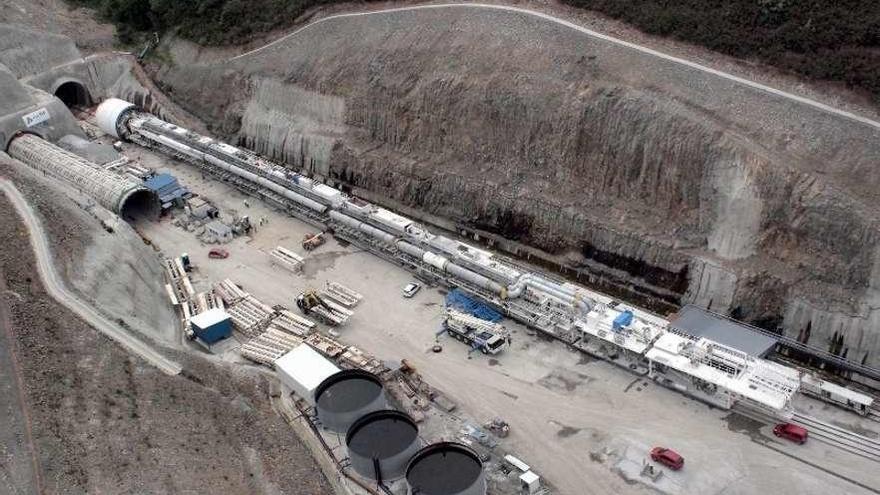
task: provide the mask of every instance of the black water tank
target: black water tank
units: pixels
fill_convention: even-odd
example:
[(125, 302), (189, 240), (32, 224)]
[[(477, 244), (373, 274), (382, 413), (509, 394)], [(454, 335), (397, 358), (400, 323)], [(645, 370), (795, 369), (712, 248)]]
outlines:
[(371, 412), (387, 409), (388, 405), (382, 384), (375, 375), (361, 370), (343, 370), (325, 379), (315, 390), (315, 398), (318, 417), (324, 428), (340, 433), (346, 433), (351, 425), (359, 418)]
[(482, 463), (476, 452), (463, 444), (448, 442), (443, 442), (430, 445), (419, 451), (412, 459), (406, 469), (406, 477), (409, 495), (486, 495), (487, 487)]
[(396, 480), (404, 476), (408, 462), (420, 448), (418, 429), (412, 418), (401, 412), (393, 410), (383, 410), (370, 413), (356, 420), (347, 432), (346, 439), (351, 466), (362, 477), (376, 481), (383, 480)]

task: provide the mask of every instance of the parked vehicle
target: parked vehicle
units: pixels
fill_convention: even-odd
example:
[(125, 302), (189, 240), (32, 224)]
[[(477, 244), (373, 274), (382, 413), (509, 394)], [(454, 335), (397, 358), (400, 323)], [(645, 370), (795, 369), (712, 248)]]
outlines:
[(229, 252), (223, 249), (218, 248), (214, 248), (209, 251), (209, 258), (214, 259), (225, 259), (229, 257)]
[(403, 296), (406, 298), (412, 298), (421, 289), (421, 285), (417, 283), (409, 283), (404, 287), (403, 292)]
[(485, 354), (498, 354), (509, 345), (509, 341), (507, 331), (503, 325), (480, 319), (470, 315), (447, 308), (446, 315), (443, 325), (447, 333), (452, 337)]
[(804, 444), (808, 437), (808, 433), (806, 429), (800, 426), (790, 423), (781, 423), (774, 426), (773, 433), (778, 437), (785, 438), (799, 444)]
[(654, 447), (650, 453), (651, 459), (655, 462), (660, 463), (673, 470), (680, 470), (684, 464), (684, 458), (676, 452), (671, 449), (662, 447)]

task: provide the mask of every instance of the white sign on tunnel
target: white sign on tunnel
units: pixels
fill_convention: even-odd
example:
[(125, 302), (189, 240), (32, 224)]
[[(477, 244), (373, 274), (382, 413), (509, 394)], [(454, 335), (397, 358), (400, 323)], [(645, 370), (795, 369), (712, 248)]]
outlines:
[(49, 120), (50, 116), (49, 111), (45, 108), (41, 108), (33, 112), (25, 115), (22, 118), (27, 128), (28, 127), (32, 127), (36, 125), (40, 124)]

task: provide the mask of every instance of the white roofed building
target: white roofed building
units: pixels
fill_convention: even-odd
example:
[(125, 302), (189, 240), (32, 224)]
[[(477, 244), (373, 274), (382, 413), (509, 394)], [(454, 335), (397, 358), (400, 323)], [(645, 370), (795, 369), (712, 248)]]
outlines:
[(340, 371), (337, 366), (307, 344), (303, 343), (275, 361), (274, 366), (281, 382), (301, 398), (314, 405), (314, 393), (316, 388), (326, 379)]

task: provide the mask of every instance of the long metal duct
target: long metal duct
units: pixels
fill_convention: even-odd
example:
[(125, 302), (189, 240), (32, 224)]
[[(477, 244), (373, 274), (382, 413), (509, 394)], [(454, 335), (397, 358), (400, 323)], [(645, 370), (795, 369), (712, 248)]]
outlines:
[(97, 165), (32, 134), (22, 134), (11, 141), (8, 150), (10, 156), (53, 178), (62, 182), (95, 199), (103, 207), (121, 216), (152, 212), (156, 205), (155, 196), (139, 183), (103, 169)]
[(330, 218), (351, 228), (356, 229), (386, 244), (392, 244), (396, 236), (372, 226), (353, 217), (351, 217), (337, 211), (331, 211), (329, 215)]
[(310, 199), (274, 182), (221, 159), (198, 150), (179, 141), (140, 128), (137, 133), (145, 138), (191, 157), (208, 162), (218, 167), (262, 186), (310, 209), (322, 213), (327, 210), (327, 206)]

